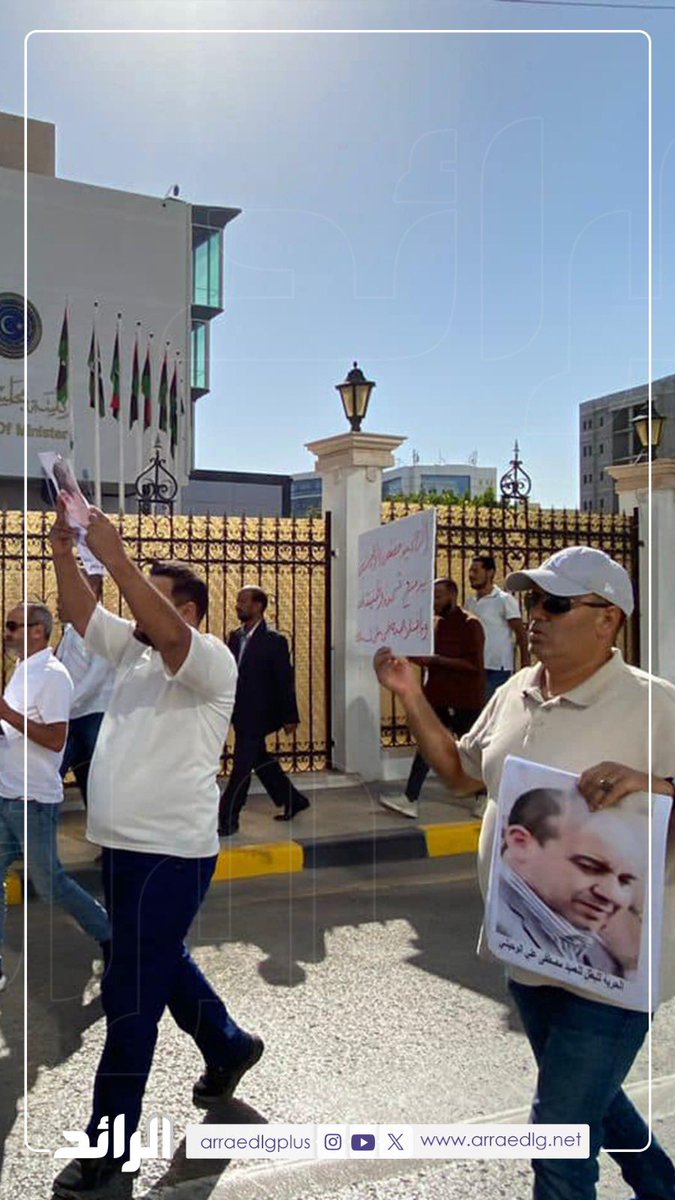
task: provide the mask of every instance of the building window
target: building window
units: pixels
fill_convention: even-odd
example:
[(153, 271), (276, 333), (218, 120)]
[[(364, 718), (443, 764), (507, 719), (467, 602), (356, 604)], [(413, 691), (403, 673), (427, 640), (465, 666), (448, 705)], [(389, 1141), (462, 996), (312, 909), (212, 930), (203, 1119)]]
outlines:
[(604, 510), (604, 500), (602, 497), (599, 502), (599, 506), (601, 511)]
[(599, 426), (602, 427), (603, 427), (604, 423), (604, 417), (602, 416), (600, 416), (599, 421)]
[(192, 388), (203, 391), (208, 390), (208, 328), (206, 322), (200, 321), (193, 321), (192, 325), (191, 342), (191, 384)]
[(601, 469), (599, 479), (600, 477), (600, 482), (604, 482), (604, 478), (605, 478), (603, 469), (602, 471)]
[(599, 448), (599, 453), (602, 454), (604, 453), (604, 444), (602, 443), (600, 443)]
[(222, 265), (223, 234), (221, 229), (215, 230), (197, 226), (193, 226), (193, 304), (204, 307), (219, 309), (223, 308)]

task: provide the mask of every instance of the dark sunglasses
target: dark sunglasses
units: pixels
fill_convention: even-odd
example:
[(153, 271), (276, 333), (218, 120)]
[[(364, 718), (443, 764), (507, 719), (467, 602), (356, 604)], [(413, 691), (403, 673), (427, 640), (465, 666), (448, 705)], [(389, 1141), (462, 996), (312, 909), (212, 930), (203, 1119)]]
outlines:
[[(24, 627), (24, 623), (17, 622), (10, 619), (5, 621), (5, 629), (9, 632), (14, 632), (19, 629)], [(41, 623), (33, 621), (26, 624), (29, 626), (34, 626)]]
[(578, 600), (572, 597), (560, 596), (532, 591), (524, 592), (524, 607), (528, 613), (539, 604), (549, 615), (565, 615), (573, 609), (578, 607), (605, 608), (611, 607), (610, 603)]

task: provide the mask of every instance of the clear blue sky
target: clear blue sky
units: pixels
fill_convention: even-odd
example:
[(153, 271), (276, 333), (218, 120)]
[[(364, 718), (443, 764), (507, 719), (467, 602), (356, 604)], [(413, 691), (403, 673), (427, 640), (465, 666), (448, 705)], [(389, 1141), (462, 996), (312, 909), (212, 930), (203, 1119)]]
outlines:
[(658, 13), (637, 3), (618, 8), (491, 0), (235, 3), (26, 2), (6, 4), (2, 18), (5, 50), (0, 107), (21, 112), (23, 37), (30, 28), (332, 28), (338, 33), (229, 33), (36, 36), (29, 43), (29, 114), (58, 125), (58, 172), (67, 178), (158, 195), (176, 181), (187, 200), (241, 207), (226, 240), (226, 314), (212, 325), (211, 395), (198, 402), (198, 467), (286, 472), (311, 469), (304, 442), (346, 429), (335, 388), (355, 357), (376, 384), (366, 429), (408, 436), (402, 459), (462, 461), (475, 449), (480, 463), (506, 469), (515, 436), (541, 502), (576, 505), (578, 498), (577, 405), (586, 398), (639, 383), (647, 378), (647, 39), (637, 34), (352, 34), (348, 28), (646, 29), (654, 40), (654, 376), (675, 371), (675, 172), (672, 63), (675, 57), (675, 5)]

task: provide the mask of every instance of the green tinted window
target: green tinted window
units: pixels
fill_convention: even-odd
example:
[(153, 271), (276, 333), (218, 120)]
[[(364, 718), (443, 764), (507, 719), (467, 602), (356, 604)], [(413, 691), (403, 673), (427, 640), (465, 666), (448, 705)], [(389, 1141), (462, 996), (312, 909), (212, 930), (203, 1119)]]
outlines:
[(207, 378), (206, 331), (205, 323), (195, 322), (192, 328), (192, 353), (191, 357), (192, 367), (192, 378), (191, 387), (198, 389), (207, 389)]
[(208, 230), (202, 227), (194, 227), (193, 232), (193, 304), (222, 309), (222, 230)]

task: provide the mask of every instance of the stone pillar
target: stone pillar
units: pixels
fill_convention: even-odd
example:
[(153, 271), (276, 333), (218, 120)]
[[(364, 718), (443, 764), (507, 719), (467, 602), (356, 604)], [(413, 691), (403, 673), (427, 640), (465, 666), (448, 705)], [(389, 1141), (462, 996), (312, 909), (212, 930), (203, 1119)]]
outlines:
[(360, 432), (350, 432), (306, 444), (306, 448), (316, 456), (315, 470), (322, 476), (324, 514), (330, 511), (332, 519), (332, 663), (333, 763), (339, 770), (359, 774), (365, 781), (381, 778), (380, 689), (372, 669), (370, 657), (357, 649), (356, 638), (358, 549), (358, 536), (381, 523), (382, 469), (396, 465), (393, 454), (406, 438)]
[[(675, 459), (657, 459), (651, 465), (652, 484), (651, 495), (651, 538), (652, 560), (651, 595), (652, 649), (651, 672), (675, 683), (675, 513)], [(636, 506), (639, 512), (641, 617), (640, 625), (641, 666), (648, 669), (648, 626), (650, 585), (648, 552), (650, 499), (648, 481), (649, 464), (645, 462), (607, 468), (614, 481), (621, 512), (632, 512)]]

